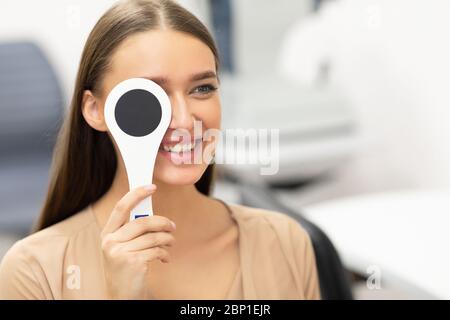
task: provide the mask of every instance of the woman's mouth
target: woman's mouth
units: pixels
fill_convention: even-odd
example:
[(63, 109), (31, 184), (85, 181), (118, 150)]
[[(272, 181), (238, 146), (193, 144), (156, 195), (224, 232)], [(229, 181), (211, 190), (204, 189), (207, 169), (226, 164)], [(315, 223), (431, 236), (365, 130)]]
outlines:
[(177, 164), (185, 163), (190, 164), (194, 163), (194, 155), (198, 152), (196, 152), (202, 144), (202, 138), (198, 138), (191, 142), (187, 143), (181, 142), (174, 144), (168, 144), (162, 143), (158, 152), (165, 157), (170, 159)]

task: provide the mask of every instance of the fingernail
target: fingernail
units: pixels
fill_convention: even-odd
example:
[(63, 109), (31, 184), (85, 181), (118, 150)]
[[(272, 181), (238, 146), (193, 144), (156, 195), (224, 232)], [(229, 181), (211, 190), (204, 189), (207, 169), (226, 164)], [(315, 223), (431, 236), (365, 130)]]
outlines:
[(152, 191), (156, 189), (156, 185), (152, 184), (145, 186), (144, 189), (150, 191)]
[(174, 229), (176, 229), (176, 224), (172, 221), (170, 221)]

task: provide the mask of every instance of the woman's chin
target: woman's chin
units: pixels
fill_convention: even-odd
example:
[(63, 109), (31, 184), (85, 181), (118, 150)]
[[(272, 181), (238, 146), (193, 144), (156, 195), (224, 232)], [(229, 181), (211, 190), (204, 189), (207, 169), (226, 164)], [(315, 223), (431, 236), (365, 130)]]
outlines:
[(205, 171), (208, 165), (200, 164), (190, 164), (176, 165), (164, 163), (164, 165), (158, 166), (158, 163), (155, 167), (154, 175), (155, 179), (161, 182), (172, 185), (192, 185), (196, 183), (201, 177)]

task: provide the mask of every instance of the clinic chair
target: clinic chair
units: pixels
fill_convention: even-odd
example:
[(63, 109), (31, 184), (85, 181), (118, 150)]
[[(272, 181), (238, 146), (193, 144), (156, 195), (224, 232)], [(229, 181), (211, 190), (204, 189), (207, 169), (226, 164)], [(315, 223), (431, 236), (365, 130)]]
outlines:
[(43, 204), (48, 182), (48, 175), (55, 138), (62, 118), (63, 110), (63, 100), (61, 90), (54, 71), (41, 49), (35, 44), (31, 42), (8, 42), (0, 44), (0, 194), (0, 232), (22, 236), (28, 233)]

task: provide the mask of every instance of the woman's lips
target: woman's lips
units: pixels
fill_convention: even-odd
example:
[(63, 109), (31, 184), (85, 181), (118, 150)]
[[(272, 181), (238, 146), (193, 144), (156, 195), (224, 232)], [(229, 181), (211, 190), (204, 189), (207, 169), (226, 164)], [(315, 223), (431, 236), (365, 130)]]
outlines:
[[(200, 162), (201, 160), (201, 149), (203, 140), (201, 139), (202, 138), (191, 141), (194, 143), (195, 140), (195, 145), (193, 149), (189, 151), (185, 152), (173, 152), (167, 151), (163, 149), (163, 142), (161, 145), (158, 152), (159, 153), (164, 157), (170, 160), (176, 164), (193, 164), (195, 160), (194, 158), (196, 154), (199, 154), (200, 158)], [(172, 146), (177, 144), (179, 142), (177, 142), (170, 144), (165, 144), (164, 142), (164, 145), (168, 146)]]
[(169, 146), (173, 146), (179, 143), (186, 144), (190, 143), (194, 143), (197, 140), (202, 139), (201, 137), (197, 138), (193, 138), (188, 141), (184, 140), (181, 136), (180, 139), (176, 140), (168, 139), (163, 139), (161, 143), (161, 148), (162, 146), (162, 145)]

